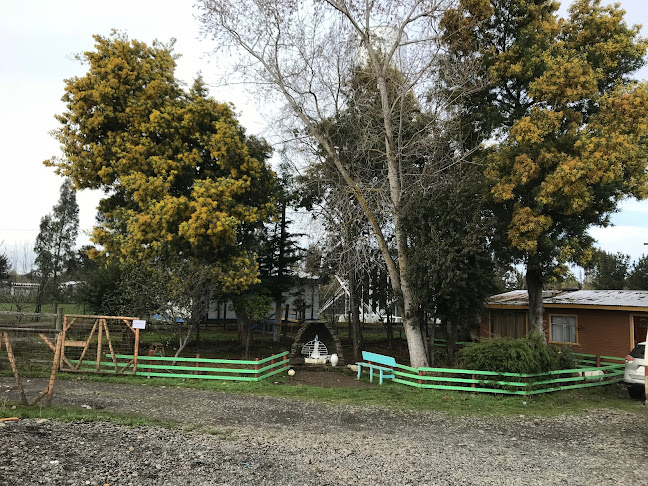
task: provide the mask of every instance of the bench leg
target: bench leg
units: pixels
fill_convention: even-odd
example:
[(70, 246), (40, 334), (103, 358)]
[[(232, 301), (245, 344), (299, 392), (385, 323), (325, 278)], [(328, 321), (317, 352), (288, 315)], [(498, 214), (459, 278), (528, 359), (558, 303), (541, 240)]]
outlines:
[(380, 372), (379, 375), (379, 385), (382, 385), (383, 381), (383, 370), (381, 369), (378, 371)]
[(361, 375), (361, 365), (359, 364), (358, 363), (357, 379), (358, 380), (360, 379)]
[(373, 378), (373, 367), (369, 367), (370, 375), (370, 382), (372, 382)]

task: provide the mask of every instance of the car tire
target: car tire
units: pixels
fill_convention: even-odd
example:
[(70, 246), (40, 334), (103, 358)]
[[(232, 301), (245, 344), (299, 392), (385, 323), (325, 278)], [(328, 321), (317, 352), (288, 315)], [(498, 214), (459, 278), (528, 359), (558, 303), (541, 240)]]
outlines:
[(630, 397), (634, 399), (644, 398), (645, 396), (645, 390), (643, 386), (629, 386), (627, 389)]

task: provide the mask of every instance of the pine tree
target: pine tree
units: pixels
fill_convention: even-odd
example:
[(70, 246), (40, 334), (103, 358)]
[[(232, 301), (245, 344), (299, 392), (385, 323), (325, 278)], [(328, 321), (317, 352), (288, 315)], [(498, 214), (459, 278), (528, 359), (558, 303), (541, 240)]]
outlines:
[(628, 289), (637, 290), (648, 290), (648, 255), (642, 255), (638, 261), (633, 265), (629, 272), (626, 282)]
[(58, 287), (61, 276), (65, 273), (75, 256), (74, 248), (79, 228), (79, 208), (76, 200), (76, 196), (69, 179), (66, 179), (61, 186), (59, 200), (53, 208), (52, 213), (45, 215), (40, 221), (40, 230), (35, 242), (34, 251), (36, 255), (35, 262), (40, 285), (37, 300), (36, 312), (40, 312), (44, 297), (50, 295), (55, 298), (59, 297)]

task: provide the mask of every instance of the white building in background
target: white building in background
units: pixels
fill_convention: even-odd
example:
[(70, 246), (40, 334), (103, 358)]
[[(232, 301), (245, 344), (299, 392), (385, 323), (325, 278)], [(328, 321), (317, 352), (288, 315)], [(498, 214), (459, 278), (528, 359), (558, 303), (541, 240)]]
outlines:
[(8, 284), (10, 293), (13, 296), (27, 296), (34, 295), (38, 292), (40, 285), (39, 283), (25, 282), (11, 282)]
[[(311, 321), (319, 319), (319, 281), (317, 277), (300, 277), (300, 284), (289, 291), (283, 294), (283, 313), (282, 320), (297, 321)], [(233, 305), (231, 301), (225, 302), (210, 302), (207, 318), (209, 321), (236, 320), (236, 315)], [(275, 312), (274, 303), (272, 303), (272, 309), (267, 318), (268, 321), (275, 321)]]

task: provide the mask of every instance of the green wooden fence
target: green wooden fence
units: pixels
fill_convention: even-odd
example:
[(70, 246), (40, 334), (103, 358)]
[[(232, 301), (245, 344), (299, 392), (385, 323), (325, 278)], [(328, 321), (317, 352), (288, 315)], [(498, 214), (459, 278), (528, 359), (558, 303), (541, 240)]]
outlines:
[(533, 395), (565, 390), (607, 385), (622, 381), (624, 368), (623, 358), (599, 356), (600, 366), (593, 366), (597, 361), (596, 355), (579, 355), (580, 360), (576, 368), (552, 371), (544, 373), (530, 374), (442, 368), (423, 367), (415, 368), (398, 364), (394, 370), (394, 382), (418, 388), (461, 391), (518, 395)]
[[(133, 355), (115, 354), (114, 362), (111, 353), (105, 356), (109, 361), (101, 362), (100, 372), (106, 373), (125, 374), (134, 374), (138, 376), (173, 378), (184, 378), (257, 382), (284, 371), (288, 366), (288, 351), (262, 359), (246, 360), (171, 357), (149, 356), (138, 356), (136, 369), (133, 373)], [(79, 367), (79, 371), (96, 371), (96, 361), (92, 362), (88, 361), (88, 365), (84, 366), (85, 362)], [(77, 360), (71, 360), (75, 365)]]

